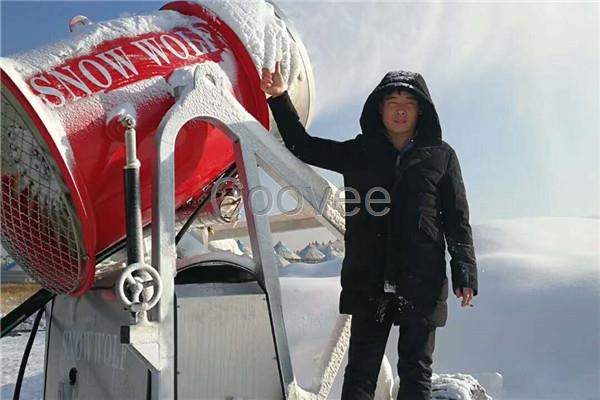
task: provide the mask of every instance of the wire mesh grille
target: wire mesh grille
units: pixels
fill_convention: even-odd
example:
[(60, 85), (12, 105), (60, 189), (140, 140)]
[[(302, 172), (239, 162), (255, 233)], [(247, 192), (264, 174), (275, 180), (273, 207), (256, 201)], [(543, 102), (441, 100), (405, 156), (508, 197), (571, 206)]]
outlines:
[(63, 182), (60, 174), (44, 144), (36, 133), (32, 132), (11, 101), (2, 92), (1, 113), (1, 187), (0, 208), (1, 212), (0, 229), (2, 244), (20, 266), (43, 286), (54, 293), (72, 293), (79, 284), (82, 262), (84, 255), (81, 236), (77, 227), (78, 223)]

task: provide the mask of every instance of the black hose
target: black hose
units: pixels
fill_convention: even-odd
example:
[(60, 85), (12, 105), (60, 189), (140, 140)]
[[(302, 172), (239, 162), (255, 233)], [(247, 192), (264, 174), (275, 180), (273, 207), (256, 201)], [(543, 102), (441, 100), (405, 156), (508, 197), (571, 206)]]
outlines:
[(37, 332), (44, 310), (43, 306), (39, 310), (37, 314), (27, 343), (25, 349), (21, 362), (16, 382), (13, 396), (13, 400), (19, 400), (24, 375), (29, 357), (32, 348)]
[[(177, 234), (175, 240), (176, 246), (182, 238), (189, 229), (191, 225), (196, 218), (197, 214), (202, 210), (209, 199), (211, 195), (211, 191), (208, 191), (204, 196), (197, 207), (185, 223), (181, 228)], [(230, 178), (234, 177), (237, 173), (237, 166), (234, 164), (218, 178), (217, 178), (215, 182), (218, 182), (222, 179), (227, 177)]]
[(197, 215), (202, 209), (210, 198), (210, 194), (207, 194), (199, 203), (199, 204), (182, 227), (177, 234), (175, 238), (175, 244), (177, 245), (182, 238), (189, 229), (189, 228), (193, 222)]
[(3, 317), (0, 322), (0, 338), (4, 337), (25, 320), (42, 307), (56, 295), (45, 289), (40, 289), (26, 300)]

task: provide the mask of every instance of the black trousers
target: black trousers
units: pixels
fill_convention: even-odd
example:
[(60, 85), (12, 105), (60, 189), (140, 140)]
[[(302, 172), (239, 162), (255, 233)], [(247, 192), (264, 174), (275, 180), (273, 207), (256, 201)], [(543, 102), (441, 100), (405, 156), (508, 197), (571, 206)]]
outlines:
[[(342, 400), (373, 400), (377, 381), (388, 337), (393, 322), (391, 317), (386, 317), (382, 322), (378, 322), (374, 315), (352, 315), (350, 344), (348, 352), (348, 363), (345, 369), (344, 380), (342, 390)], [(435, 345), (435, 334), (436, 328), (425, 323), (418, 325), (399, 325), (399, 340), (397, 346), (399, 359), (397, 368), (400, 384), (397, 400), (431, 400), (432, 357)]]

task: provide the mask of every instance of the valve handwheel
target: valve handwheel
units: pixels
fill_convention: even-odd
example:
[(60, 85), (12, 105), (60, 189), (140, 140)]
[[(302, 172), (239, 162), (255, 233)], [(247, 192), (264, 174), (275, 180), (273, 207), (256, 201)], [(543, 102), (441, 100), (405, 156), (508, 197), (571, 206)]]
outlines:
[[(162, 290), (162, 280), (156, 269), (149, 265), (141, 263), (133, 263), (125, 268), (122, 273), (117, 284), (118, 295), (121, 301), (133, 312), (140, 312), (152, 309), (158, 302), (161, 296)], [(150, 287), (154, 289), (149, 299), (144, 299), (143, 292)]]

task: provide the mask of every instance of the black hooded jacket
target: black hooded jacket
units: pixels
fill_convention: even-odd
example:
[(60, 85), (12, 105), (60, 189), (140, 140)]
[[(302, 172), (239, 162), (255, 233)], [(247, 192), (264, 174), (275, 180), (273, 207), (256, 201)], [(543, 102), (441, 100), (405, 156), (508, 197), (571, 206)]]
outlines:
[[(341, 173), (344, 177), (344, 187), (355, 189), (354, 193), (346, 192), (346, 214), (345, 253), (341, 274), (342, 291), (340, 297), (339, 312), (349, 314), (372, 312), (384, 294), (384, 281), (394, 285), (397, 293), (411, 301), (415, 306), (413, 311), (395, 319), (397, 324), (428, 322), (434, 326), (444, 326), (447, 319), (448, 284), (445, 255), (446, 243), (451, 257), (452, 288), (471, 288), (478, 294), (477, 270), (465, 188), (457, 155), (450, 145), (442, 140), (439, 119), (424, 79), (420, 74), (407, 71), (395, 71), (387, 73), (366, 100), (360, 119), (362, 132), (353, 139), (341, 142), (310, 136), (303, 127), (287, 93), (267, 100), (286, 146), (299, 158), (306, 163)], [(402, 155), (387, 138), (379, 110), (379, 105), (385, 94), (394, 89), (407, 90), (418, 98), (424, 109), (417, 122), (414, 146)], [(383, 192), (390, 194), (387, 199)]]

